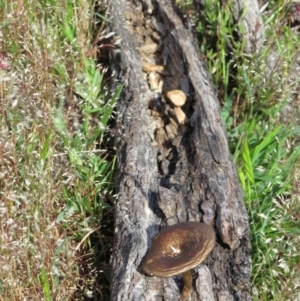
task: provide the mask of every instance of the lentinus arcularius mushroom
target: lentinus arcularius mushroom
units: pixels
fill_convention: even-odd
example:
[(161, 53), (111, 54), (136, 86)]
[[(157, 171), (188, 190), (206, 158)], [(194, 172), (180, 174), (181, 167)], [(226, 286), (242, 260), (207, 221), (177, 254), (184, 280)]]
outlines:
[(189, 297), (192, 287), (192, 277), (191, 270), (196, 267), (205, 260), (214, 247), (216, 238), (213, 227), (203, 223), (197, 222), (182, 222), (165, 228), (153, 238), (151, 247), (143, 263), (142, 267), (145, 273), (151, 276), (166, 277), (170, 277), (181, 274), (184, 281), (184, 286), (182, 292), (182, 297), (185, 301)]

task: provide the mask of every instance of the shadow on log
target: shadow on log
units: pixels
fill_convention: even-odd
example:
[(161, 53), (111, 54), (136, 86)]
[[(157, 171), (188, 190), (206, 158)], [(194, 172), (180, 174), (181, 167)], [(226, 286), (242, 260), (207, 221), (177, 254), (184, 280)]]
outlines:
[[(120, 0), (111, 2), (110, 13), (112, 28), (122, 40), (119, 48), (111, 54), (111, 63), (114, 69), (114, 86), (124, 83), (124, 88), (117, 106), (117, 127), (122, 129), (122, 135), (117, 139), (118, 155), (118, 175), (117, 179), (118, 199), (115, 208), (115, 239), (112, 261), (113, 268), (112, 275), (111, 300), (150, 300), (181, 300), (182, 277), (163, 278), (146, 276), (140, 267), (150, 246), (152, 237), (166, 226), (186, 221), (201, 221), (215, 227), (218, 242), (211, 254), (193, 273), (193, 291), (189, 300), (251, 300), (250, 273), (251, 267), (248, 216), (244, 205), (235, 167), (227, 144), (226, 133), (220, 117), (219, 103), (207, 69), (191, 33), (187, 30), (170, 1), (160, 1), (142, 0), (130, 1)], [(179, 120), (174, 105), (166, 98), (166, 93), (173, 90), (182, 90), (187, 97), (186, 104), (181, 108), (186, 118)]]

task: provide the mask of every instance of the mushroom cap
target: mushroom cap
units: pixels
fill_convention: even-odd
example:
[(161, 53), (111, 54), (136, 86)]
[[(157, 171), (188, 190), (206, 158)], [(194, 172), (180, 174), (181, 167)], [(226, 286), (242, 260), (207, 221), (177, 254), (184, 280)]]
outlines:
[(186, 102), (186, 97), (185, 93), (180, 90), (172, 90), (168, 92), (167, 92), (166, 96), (174, 105), (175, 106), (179, 107), (183, 106)]
[(201, 222), (183, 222), (167, 227), (160, 232), (153, 238), (150, 250), (146, 257), (142, 267), (147, 274), (152, 276), (169, 277), (183, 273), (197, 266), (206, 259), (207, 256), (214, 247), (216, 238), (214, 228)]

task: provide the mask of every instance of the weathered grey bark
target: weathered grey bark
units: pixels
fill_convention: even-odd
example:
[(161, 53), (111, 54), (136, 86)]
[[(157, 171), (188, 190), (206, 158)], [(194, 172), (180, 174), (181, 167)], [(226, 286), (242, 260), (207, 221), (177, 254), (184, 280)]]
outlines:
[(265, 29), (261, 14), (260, 14), (258, 2), (255, 0), (233, 0), (234, 11), (235, 21), (239, 24), (242, 31), (240, 31), (241, 38), (245, 41), (245, 51), (250, 54), (256, 53), (260, 51), (262, 47), (265, 40)]
[[(231, 0), (233, 1), (224, 0), (222, 2), (223, 6), (232, 5), (233, 11), (233, 23), (239, 25), (240, 29), (237, 33), (239, 36), (241, 41), (245, 43), (244, 51), (249, 54), (253, 54), (259, 52), (265, 40), (265, 28), (259, 8), (258, 0)], [(205, 9), (205, 0), (194, 0), (195, 6), (199, 9)], [(212, 1), (209, 5), (218, 5), (216, 4)], [(218, 2), (218, 0), (214, 1)]]
[[(194, 289), (190, 300), (250, 300), (250, 271), (251, 267), (248, 217), (244, 205), (235, 167), (227, 145), (226, 134), (220, 116), (218, 100), (209, 74), (190, 33), (184, 26), (168, 0), (155, 1), (145, 0), (111, 1), (110, 14), (113, 29), (122, 39), (119, 50), (112, 53), (111, 62), (114, 67), (115, 86), (124, 82), (124, 88), (117, 106), (117, 122), (122, 128), (122, 135), (117, 139), (118, 155), (118, 198), (115, 209), (115, 242), (112, 257), (113, 270), (112, 275), (111, 300), (148, 300), (180, 300), (181, 278), (176, 277), (164, 279), (145, 275), (140, 267), (150, 245), (152, 237), (164, 226), (185, 221), (201, 221), (215, 226), (217, 237), (217, 245), (207, 260), (195, 270)], [(185, 125), (178, 124), (172, 107), (164, 97), (165, 93), (173, 89), (182, 89), (188, 97), (187, 103), (183, 108), (189, 120)], [(150, 89), (151, 77), (141, 70), (148, 62), (164, 68), (159, 74), (154, 72), (158, 83), (155, 92)]]

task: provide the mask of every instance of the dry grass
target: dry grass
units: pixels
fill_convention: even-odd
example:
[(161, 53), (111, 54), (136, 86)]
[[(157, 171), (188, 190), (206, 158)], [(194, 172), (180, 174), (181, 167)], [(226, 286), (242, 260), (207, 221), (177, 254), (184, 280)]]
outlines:
[[(102, 297), (108, 284), (105, 276), (107, 260), (104, 255), (110, 245), (109, 240), (102, 242), (109, 229), (105, 229), (105, 218), (100, 222), (103, 214), (110, 214), (109, 198), (113, 196), (112, 174), (113, 166), (100, 149), (100, 141), (105, 142), (104, 131), (107, 121), (100, 118), (104, 115), (110, 116), (112, 104), (101, 78), (101, 68), (96, 66), (85, 54), (91, 47), (91, 33), (94, 7), (101, 4), (88, 1), (44, 1), (16, 0), (0, 2), (1, 25), (0, 42), (1, 47), (0, 68), (0, 95), (1, 99), (0, 134), (0, 275), (0, 300), (82, 300), (85, 295)], [(95, 92), (92, 98), (80, 96), (84, 89)], [(111, 102), (107, 108), (104, 104), (107, 100)], [(101, 133), (97, 129), (97, 124), (101, 125)], [(92, 107), (96, 113), (89, 111)], [(84, 129), (81, 123), (84, 118)], [(106, 261), (100, 264), (99, 259)]]

